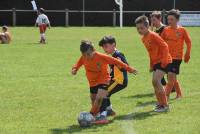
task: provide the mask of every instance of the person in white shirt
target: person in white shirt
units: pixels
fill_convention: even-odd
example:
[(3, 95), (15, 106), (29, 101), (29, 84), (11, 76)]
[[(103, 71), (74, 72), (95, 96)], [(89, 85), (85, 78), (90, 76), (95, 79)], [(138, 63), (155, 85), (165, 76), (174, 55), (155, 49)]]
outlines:
[(42, 8), (41, 7), (38, 11), (38, 15), (35, 25), (36, 26), (40, 27), (39, 28), (41, 37), (40, 42), (41, 44), (45, 44), (46, 43), (46, 39), (45, 35), (46, 29), (48, 26), (50, 29), (50, 22), (48, 18), (44, 13), (45, 13), (45, 10)]
[(2, 33), (0, 33), (0, 43), (3, 44), (9, 44), (11, 41), (11, 35), (9, 31), (8, 32), (8, 27), (7, 26), (3, 26), (2, 29)]

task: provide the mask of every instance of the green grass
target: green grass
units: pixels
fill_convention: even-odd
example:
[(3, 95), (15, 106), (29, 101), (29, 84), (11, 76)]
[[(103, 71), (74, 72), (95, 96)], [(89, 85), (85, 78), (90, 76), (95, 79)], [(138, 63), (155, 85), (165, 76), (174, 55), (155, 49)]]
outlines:
[[(10, 28), (13, 35), (13, 43), (10, 45), (0, 45), (0, 134), (43, 134), (47, 133), (54, 134), (80, 133), (91, 134), (179, 134), (200, 134), (200, 93), (199, 86), (200, 75), (199, 71), (200, 65), (200, 54), (199, 56), (200, 47), (199, 42), (200, 28), (188, 28), (192, 38), (193, 44), (191, 62), (188, 64), (183, 63), (181, 66), (181, 74), (178, 79), (180, 80), (184, 93), (184, 97), (181, 101), (170, 100), (171, 112), (164, 114), (156, 114), (152, 112), (151, 113), (155, 100), (151, 83), (151, 75), (148, 71), (149, 61), (146, 51), (143, 46), (137, 33), (135, 28), (128, 27), (123, 29), (103, 27), (97, 28), (93, 27), (83, 28), (53, 28), (47, 32), (48, 38), (48, 44), (44, 46), (36, 44), (39, 38), (38, 29), (34, 28), (16, 27), (18, 28)], [(102, 126), (96, 126), (86, 129), (79, 128), (77, 121), (77, 115), (82, 111), (88, 111), (90, 108), (90, 104), (88, 84), (85, 75), (84, 69), (80, 70), (77, 76), (71, 76), (70, 71), (71, 67), (80, 56), (79, 48), (80, 40), (85, 38), (90, 39), (96, 44), (101, 37), (109, 34), (114, 35), (117, 39), (119, 49), (125, 53), (130, 64), (139, 70), (139, 75), (135, 77), (131, 75), (129, 77), (129, 84), (126, 90), (112, 96), (112, 102), (114, 107), (118, 114), (115, 120), (111, 124)], [(97, 50), (102, 50), (96, 45)]]

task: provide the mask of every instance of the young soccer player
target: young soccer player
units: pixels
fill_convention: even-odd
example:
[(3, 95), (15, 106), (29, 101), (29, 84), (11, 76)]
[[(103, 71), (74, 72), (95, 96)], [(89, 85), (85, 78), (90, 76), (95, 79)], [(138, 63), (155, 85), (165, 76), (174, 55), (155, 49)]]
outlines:
[(44, 13), (45, 13), (45, 10), (42, 8), (40, 8), (38, 12), (38, 15), (35, 26), (39, 26), (40, 34), (41, 37), (40, 42), (41, 44), (45, 44), (46, 42), (46, 35), (45, 37), (46, 28), (49, 27), (50, 29), (50, 22), (48, 18)]
[(2, 33), (0, 33), (0, 43), (3, 44), (9, 44), (11, 41), (11, 35), (9, 31), (8, 32), (8, 27), (7, 26), (3, 26), (2, 29)]
[[(157, 29), (153, 30), (160, 35), (161, 35), (162, 31), (164, 30), (165, 26), (162, 22), (161, 19), (162, 19), (162, 15), (160, 11), (153, 11), (151, 15), (150, 14), (151, 20), (151, 27), (152, 31), (154, 27)], [(165, 86), (166, 86), (166, 81), (164, 77), (163, 77), (161, 81), (162, 85)]]
[[(108, 67), (109, 64), (118, 66), (125, 69), (126, 70), (131, 73), (135, 73), (137, 71), (136, 70), (124, 63), (119, 60), (101, 53), (97, 52), (90, 41), (82, 41), (80, 46), (80, 50), (82, 54), (82, 55), (78, 61), (72, 68), (72, 74), (75, 75), (81, 66), (84, 65), (86, 73), (87, 78), (90, 86), (90, 90), (92, 105), (90, 112), (95, 116), (100, 112), (101, 113), (107, 110), (103, 109), (100, 109), (104, 97), (105, 98), (108, 94), (108, 90), (110, 82), (110, 77)], [(105, 116), (101, 115), (100, 117), (96, 118), (95, 124), (103, 124), (108, 123), (108, 121)]]
[[(161, 11), (153, 11), (151, 15), (151, 26), (156, 28), (155, 29), (154, 31), (160, 35), (161, 37), (161, 35), (164, 30), (166, 26), (162, 23), (162, 15)], [(166, 85), (166, 81), (164, 77), (163, 78), (161, 81), (162, 84), (165, 88)], [(175, 92), (176, 91), (174, 87), (173, 88), (172, 92)]]
[(165, 91), (161, 83), (161, 79), (163, 78), (165, 74), (170, 68), (170, 64), (172, 61), (172, 59), (169, 53), (168, 46), (164, 40), (157, 34), (149, 30), (149, 22), (147, 17), (145, 16), (139, 16), (135, 21), (136, 26), (139, 34), (142, 35), (142, 41), (148, 52), (150, 59), (150, 71), (153, 71), (153, 75), (152, 82), (155, 92), (156, 97), (158, 102), (158, 105), (156, 105), (155, 110), (157, 112), (165, 112), (169, 110), (168, 104), (166, 96)]
[[(124, 69), (117, 67), (119, 66), (114, 65), (110, 65), (110, 70), (111, 70), (110, 74), (111, 78), (111, 83), (108, 89), (108, 96), (105, 98), (104, 99), (102, 104), (105, 104), (106, 100), (107, 102), (107, 106), (102, 105), (102, 107), (106, 107), (108, 117), (109, 116), (114, 116), (116, 113), (113, 111), (112, 106), (110, 101), (110, 97), (114, 94), (126, 88), (128, 83), (128, 78), (127, 71)], [(128, 65), (126, 58), (123, 53), (118, 50), (117, 51), (116, 45), (116, 41), (114, 37), (110, 36), (104, 36), (99, 42), (99, 46), (102, 47), (106, 54), (112, 55), (112, 57), (119, 59), (119, 60)]]
[[(179, 20), (180, 16), (180, 11), (178, 10), (173, 9), (168, 12), (168, 16), (167, 18), (169, 26), (165, 28), (161, 35), (162, 38), (167, 42), (169, 49), (169, 51), (171, 55), (173, 60), (172, 63), (172, 74), (170, 79), (173, 79), (173, 81), (169, 82), (168, 83), (166, 87), (166, 93), (168, 98), (173, 87), (174, 85), (177, 93), (176, 99), (177, 97), (177, 99), (182, 97), (182, 93), (180, 85), (178, 81), (177, 80), (177, 75), (179, 74), (180, 68), (181, 63), (184, 56), (184, 62), (187, 63), (188, 63), (190, 59), (191, 47), (191, 40), (189, 35), (185, 28), (178, 25)], [(185, 42), (187, 47), (186, 49), (185, 56), (184, 53), (184, 42)]]

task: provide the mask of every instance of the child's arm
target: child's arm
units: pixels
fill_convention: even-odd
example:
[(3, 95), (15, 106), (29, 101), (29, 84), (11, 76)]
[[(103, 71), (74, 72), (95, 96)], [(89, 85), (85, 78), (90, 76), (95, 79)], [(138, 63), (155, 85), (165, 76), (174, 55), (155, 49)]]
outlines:
[(190, 59), (191, 48), (192, 46), (191, 40), (190, 36), (186, 30), (184, 30), (184, 39), (187, 47), (186, 52), (184, 58), (185, 63), (188, 63)]
[(72, 75), (76, 75), (76, 74), (79, 69), (83, 64), (83, 57), (81, 55), (81, 57), (75, 65), (73, 66), (71, 71)]
[(168, 53), (169, 55), (169, 51), (167, 43), (158, 35), (156, 35), (155, 37), (154, 35), (154, 40), (156, 44), (160, 46), (161, 50), (160, 48), (160, 52), (162, 53), (161, 65), (163, 68), (167, 66), (168, 62), (168, 57), (169, 59), (168, 55), (169, 57)]
[(51, 27), (50, 22), (47, 16), (47, 25), (50, 30)]
[(130, 73), (137, 74), (137, 71), (133, 68), (119, 60), (115, 58), (105, 55), (101, 55), (102, 59), (108, 64), (116, 65), (120, 67), (120, 68), (124, 68), (126, 70)]

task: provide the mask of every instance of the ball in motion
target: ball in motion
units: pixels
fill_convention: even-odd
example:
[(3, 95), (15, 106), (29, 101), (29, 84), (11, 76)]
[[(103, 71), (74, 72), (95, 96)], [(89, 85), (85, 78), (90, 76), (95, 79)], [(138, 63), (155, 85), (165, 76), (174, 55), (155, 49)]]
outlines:
[(88, 112), (81, 112), (78, 117), (78, 122), (81, 128), (82, 127), (90, 127), (91, 126), (93, 121), (94, 121), (94, 118), (92, 114)]

